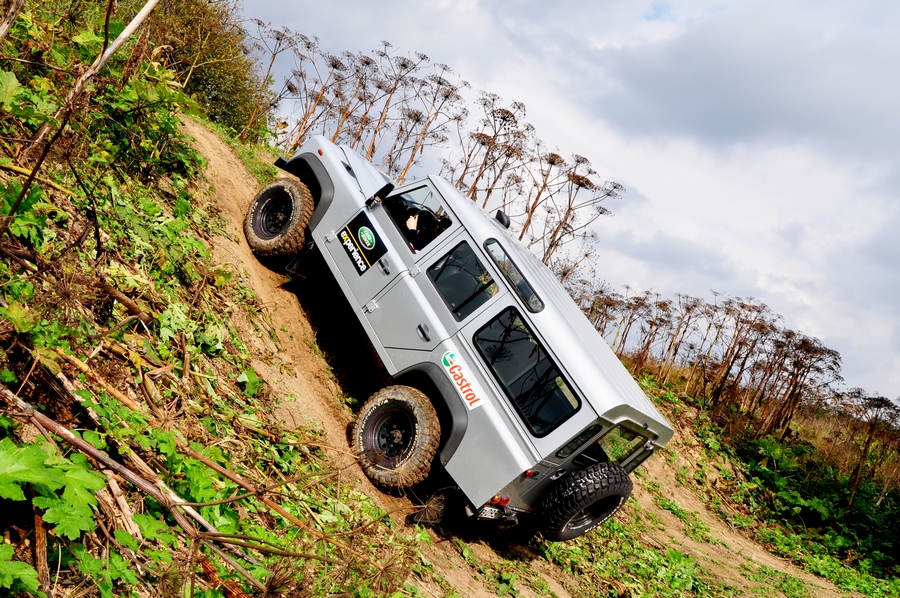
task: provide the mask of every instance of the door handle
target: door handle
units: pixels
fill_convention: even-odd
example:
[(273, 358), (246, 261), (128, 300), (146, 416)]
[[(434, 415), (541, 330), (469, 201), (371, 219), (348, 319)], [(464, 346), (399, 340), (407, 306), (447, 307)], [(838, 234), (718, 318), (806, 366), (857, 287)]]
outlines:
[(431, 340), (429, 332), (430, 332), (428, 326), (425, 324), (419, 324), (417, 327), (417, 331), (422, 338), (427, 342)]
[(385, 275), (390, 275), (390, 265), (386, 258), (380, 258), (377, 263)]

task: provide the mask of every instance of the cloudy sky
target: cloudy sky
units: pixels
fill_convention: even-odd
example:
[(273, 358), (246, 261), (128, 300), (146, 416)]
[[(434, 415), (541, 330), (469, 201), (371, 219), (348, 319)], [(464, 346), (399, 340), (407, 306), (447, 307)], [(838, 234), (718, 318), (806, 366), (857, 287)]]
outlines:
[(654, 289), (667, 297), (679, 292), (712, 299), (711, 291), (758, 299), (783, 316), (785, 326), (816, 337), (843, 355), (845, 383), (894, 398), (900, 394), (900, 123), (900, 3), (888, 1), (685, 0), (681, 1), (485, 0), (336, 0), (326, 3), (256, 0), (245, 3), (244, 14), (318, 38), (327, 51), (373, 51), (386, 39), (399, 51), (420, 52), (448, 66), (478, 89), (523, 102), (540, 138), (566, 155), (577, 153), (588, 157), (603, 178), (622, 183), (628, 189), (623, 199), (609, 206), (616, 216), (598, 221), (602, 275), (614, 288)]

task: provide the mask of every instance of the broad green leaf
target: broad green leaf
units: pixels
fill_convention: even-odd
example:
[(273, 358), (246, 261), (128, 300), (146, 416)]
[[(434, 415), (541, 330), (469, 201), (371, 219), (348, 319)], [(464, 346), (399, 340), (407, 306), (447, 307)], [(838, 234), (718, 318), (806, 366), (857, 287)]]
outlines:
[(102, 42), (104, 39), (91, 30), (88, 30), (83, 32), (72, 38), (72, 41), (78, 44), (83, 46), (87, 45), (96, 44)]
[(82, 434), (83, 439), (88, 442), (96, 448), (102, 450), (106, 450), (107, 446), (103, 436), (91, 430), (85, 430)]
[(246, 396), (251, 397), (255, 396), (262, 386), (262, 382), (258, 377), (256, 373), (252, 368), (248, 368), (241, 373), (236, 380), (238, 384), (242, 386), (243, 391)]
[(68, 501), (72, 504), (80, 506), (87, 506), (96, 504), (95, 491), (102, 489), (106, 486), (106, 481), (104, 476), (89, 469), (87, 464), (83, 462), (84, 456), (80, 454), (72, 455), (73, 464), (64, 468), (63, 479), (65, 486), (63, 493), (63, 499)]
[(28, 564), (22, 562), (11, 560), (14, 552), (13, 546), (6, 544), (0, 544), (0, 588), (12, 588), (17, 581), (20, 587), (26, 591), (31, 592), (37, 592), (40, 587), (36, 570)]
[(48, 458), (48, 454), (41, 445), (29, 445), (17, 446), (8, 438), (0, 440), (0, 498), (20, 501), (26, 499), (19, 485), (23, 483), (31, 483), (42, 484), (52, 489), (61, 487), (61, 472), (45, 467), (44, 463)]
[(118, 530), (114, 530), (114, 535), (117, 541), (126, 547), (132, 550), (137, 551), (139, 548), (137, 542), (134, 537), (127, 532), (126, 531), (117, 529)]
[(0, 70), (0, 103), (5, 111), (10, 111), (12, 107), (12, 103), (18, 94), (22, 87), (14, 73)]
[(157, 539), (166, 544), (173, 544), (176, 540), (176, 536), (172, 534), (169, 526), (152, 516), (140, 513), (135, 513), (132, 519), (139, 527), (144, 538), (148, 540), (153, 540)]
[(0, 309), (0, 315), (10, 322), (17, 333), (22, 334), (30, 331), (37, 325), (38, 321), (37, 317), (21, 303), (14, 301), (5, 309)]
[(55, 532), (72, 540), (79, 538), (83, 532), (95, 529), (96, 525), (93, 516), (93, 512), (89, 506), (70, 504), (64, 499), (58, 499), (42, 497), (36, 497), (33, 501), (34, 505), (45, 510), (43, 517), (45, 521), (55, 524)]

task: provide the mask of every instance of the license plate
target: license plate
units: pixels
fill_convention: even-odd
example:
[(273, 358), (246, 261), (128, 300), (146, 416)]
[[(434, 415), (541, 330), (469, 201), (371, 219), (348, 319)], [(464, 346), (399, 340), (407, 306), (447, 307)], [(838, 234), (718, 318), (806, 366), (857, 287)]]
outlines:
[(501, 517), (503, 513), (502, 509), (490, 506), (485, 506), (480, 509), (478, 516), (479, 519), (496, 519)]

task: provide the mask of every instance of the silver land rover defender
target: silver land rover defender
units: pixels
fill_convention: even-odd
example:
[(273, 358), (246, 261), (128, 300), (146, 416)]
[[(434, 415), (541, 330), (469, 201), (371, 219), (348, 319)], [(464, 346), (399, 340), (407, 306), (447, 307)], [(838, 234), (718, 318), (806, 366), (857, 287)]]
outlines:
[(314, 136), (290, 160), (279, 159), (275, 165), (298, 178), (281, 178), (265, 186), (252, 202), (245, 220), (245, 237), (258, 256), (291, 256), (313, 243), (346, 296), (394, 384), (374, 394), (364, 405), (352, 430), (352, 444), (369, 479), (385, 488), (404, 488), (423, 482), (433, 467), (442, 467), (465, 497), (470, 517), (516, 523), (518, 513), (536, 513), (543, 534), (552, 540), (569, 540), (595, 528), (619, 509), (633, 490), (629, 473), (671, 438), (673, 432), (551, 272), (508, 232), (509, 220), (501, 211), (491, 219), (445, 180), (431, 176), (396, 188), (386, 176), (352, 150)]

